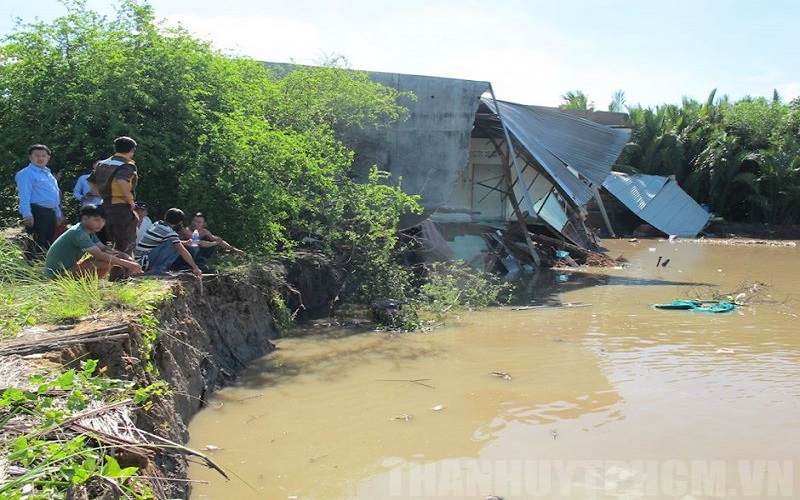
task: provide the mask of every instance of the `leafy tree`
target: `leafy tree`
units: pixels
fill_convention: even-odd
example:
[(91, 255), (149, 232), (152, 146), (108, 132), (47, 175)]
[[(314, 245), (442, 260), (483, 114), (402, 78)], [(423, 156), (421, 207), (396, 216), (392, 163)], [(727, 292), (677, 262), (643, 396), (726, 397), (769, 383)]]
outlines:
[(726, 110), (724, 124), (726, 130), (740, 138), (742, 147), (749, 150), (756, 150), (769, 149), (772, 145), (774, 138), (778, 138), (784, 134), (783, 125), (787, 120), (790, 109), (779, 102), (774, 100), (770, 101), (764, 98), (746, 98), (732, 105)]
[(631, 142), (627, 144), (620, 159), (620, 163), (632, 166), (642, 173), (656, 175), (669, 175), (676, 172), (684, 162), (683, 145), (679, 131), (680, 123), (680, 114), (678, 108), (674, 106), (664, 106), (653, 109), (644, 109), (640, 107), (630, 108), (630, 120), (633, 131)]
[[(80, 171), (97, 159), (109, 155), (113, 138), (122, 134), (134, 137), (139, 142), (136, 157), (141, 179), (136, 198), (146, 200), (160, 212), (175, 205), (188, 212), (205, 211), (215, 231), (252, 250), (268, 252), (292, 247), (298, 237), (312, 233), (342, 243), (348, 222), (365, 218), (369, 207), (415, 209), (415, 202), (396, 188), (366, 190), (352, 184), (350, 169), (354, 153), (342, 142), (351, 128), (384, 126), (407, 113), (396, 101), (403, 93), (370, 81), (366, 74), (336, 67), (336, 61), (323, 68), (290, 68), (279, 75), (259, 62), (244, 58), (225, 57), (181, 28), (169, 28), (157, 21), (149, 4), (123, 0), (113, 21), (85, 9), (82, 1), (66, 2), (68, 14), (52, 22), (23, 25), (0, 44), (0, 163), (4, 200), (14, 200), (13, 168), (26, 165), (25, 150), (33, 142), (45, 142), (55, 151), (53, 163), (67, 166), (65, 185), (70, 187)], [(370, 231), (389, 242), (394, 231), (391, 214), (375, 218)], [(1, 208), (5, 217), (15, 218), (13, 202)]]

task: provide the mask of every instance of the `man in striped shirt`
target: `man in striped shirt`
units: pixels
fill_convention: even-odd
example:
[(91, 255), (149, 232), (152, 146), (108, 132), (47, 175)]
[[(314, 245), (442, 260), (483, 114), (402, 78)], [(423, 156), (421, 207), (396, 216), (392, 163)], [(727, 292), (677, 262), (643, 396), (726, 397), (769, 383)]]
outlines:
[(200, 277), (203, 273), (196, 264), (188, 251), (184, 246), (190, 244), (191, 240), (181, 241), (176, 231), (181, 227), (185, 214), (181, 209), (171, 208), (166, 213), (164, 219), (156, 222), (147, 230), (142, 238), (137, 244), (134, 251), (135, 260), (140, 263), (145, 274), (165, 274), (167, 269), (172, 265), (179, 255), (189, 264), (195, 276)]

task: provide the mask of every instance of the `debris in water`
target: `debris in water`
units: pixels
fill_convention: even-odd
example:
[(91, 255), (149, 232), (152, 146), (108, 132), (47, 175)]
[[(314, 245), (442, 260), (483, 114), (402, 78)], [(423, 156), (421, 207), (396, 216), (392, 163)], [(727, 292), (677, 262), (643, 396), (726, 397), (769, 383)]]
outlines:
[(398, 420), (409, 421), (413, 419), (413, 415), (407, 414), (403, 414), (391, 418), (390, 420)]
[(376, 381), (389, 382), (407, 382), (427, 387), (435, 390), (435, 387), (423, 382), (431, 379), (423, 378), (425, 379), (376, 379)]
[(717, 353), (726, 354), (731, 354), (735, 353), (735, 350), (731, 348), (720, 348), (716, 350)]
[(203, 448), (207, 451), (212, 451), (210, 452), (216, 451), (221, 449), (218, 446), (211, 444), (208, 445), (207, 445)]
[(671, 259), (666, 259), (661, 265), (661, 267), (665, 267), (669, 264), (670, 260)]
[(501, 378), (505, 380), (511, 380), (512, 376), (508, 373), (504, 372), (492, 372), (491, 374), (496, 377)]
[(561, 303), (553, 302), (549, 302), (545, 304), (516, 307), (510, 309), (516, 311), (535, 309), (556, 308), (570, 308), (585, 307), (593, 305), (589, 303), (577, 302), (571, 302)]
[(440, 411), (446, 408), (445, 407), (443, 404), (439, 404), (431, 408), (431, 410), (436, 411)]
[(656, 267), (659, 267), (661, 263), (662, 259), (662, 256), (659, 256), (657, 262)]
[(554, 440), (557, 439), (557, 431), (556, 429), (552, 429), (551, 431), (551, 435)]

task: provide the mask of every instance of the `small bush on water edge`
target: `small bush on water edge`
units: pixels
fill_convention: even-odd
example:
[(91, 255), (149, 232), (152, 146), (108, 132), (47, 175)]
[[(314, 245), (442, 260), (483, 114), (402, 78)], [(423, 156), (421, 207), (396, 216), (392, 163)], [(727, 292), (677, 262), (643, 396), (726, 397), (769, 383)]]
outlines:
[(420, 309), (425, 312), (440, 317), (452, 310), (467, 309), (478, 309), (498, 305), (509, 301), (513, 288), (511, 284), (503, 282), (496, 276), (470, 267), (460, 261), (434, 263), (426, 266), (426, 282), (421, 286), (420, 303)]
[[(361, 300), (377, 301), (372, 308), (373, 319), (381, 325), (392, 330), (409, 331), (426, 329), (426, 325), (432, 321), (440, 322), (453, 312), (466, 309), (478, 309), (507, 303), (512, 298), (513, 286), (500, 280), (497, 276), (470, 267), (461, 261), (426, 264), (415, 270), (396, 263), (384, 263), (376, 267), (375, 272), (366, 274), (366, 278), (357, 297)], [(393, 298), (398, 307), (382, 308), (381, 303)]]

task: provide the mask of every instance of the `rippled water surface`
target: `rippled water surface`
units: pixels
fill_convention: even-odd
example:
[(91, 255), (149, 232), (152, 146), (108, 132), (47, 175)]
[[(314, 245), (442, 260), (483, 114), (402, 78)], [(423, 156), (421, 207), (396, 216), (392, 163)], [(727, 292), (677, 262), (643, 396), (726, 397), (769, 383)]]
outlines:
[[(794, 247), (732, 246), (686, 242), (606, 240), (612, 258), (624, 253), (630, 264), (622, 269), (541, 275), (528, 289), (532, 306), (554, 301), (579, 307), (503, 309), (461, 314), (442, 329), (422, 334), (354, 333), (328, 330), (278, 341), (279, 350), (253, 363), (237, 385), (218, 392), (190, 426), (192, 448), (219, 447), (210, 456), (239, 476), (228, 481), (200, 466), (192, 466), (192, 479), (209, 483), (195, 485), (192, 499), (357, 499), (506, 498), (800, 498), (800, 333), (798, 329), (798, 249)], [(741, 293), (750, 304), (726, 315), (657, 310), (650, 305), (682, 298)], [(655, 267), (658, 257), (671, 259), (667, 267)]]

